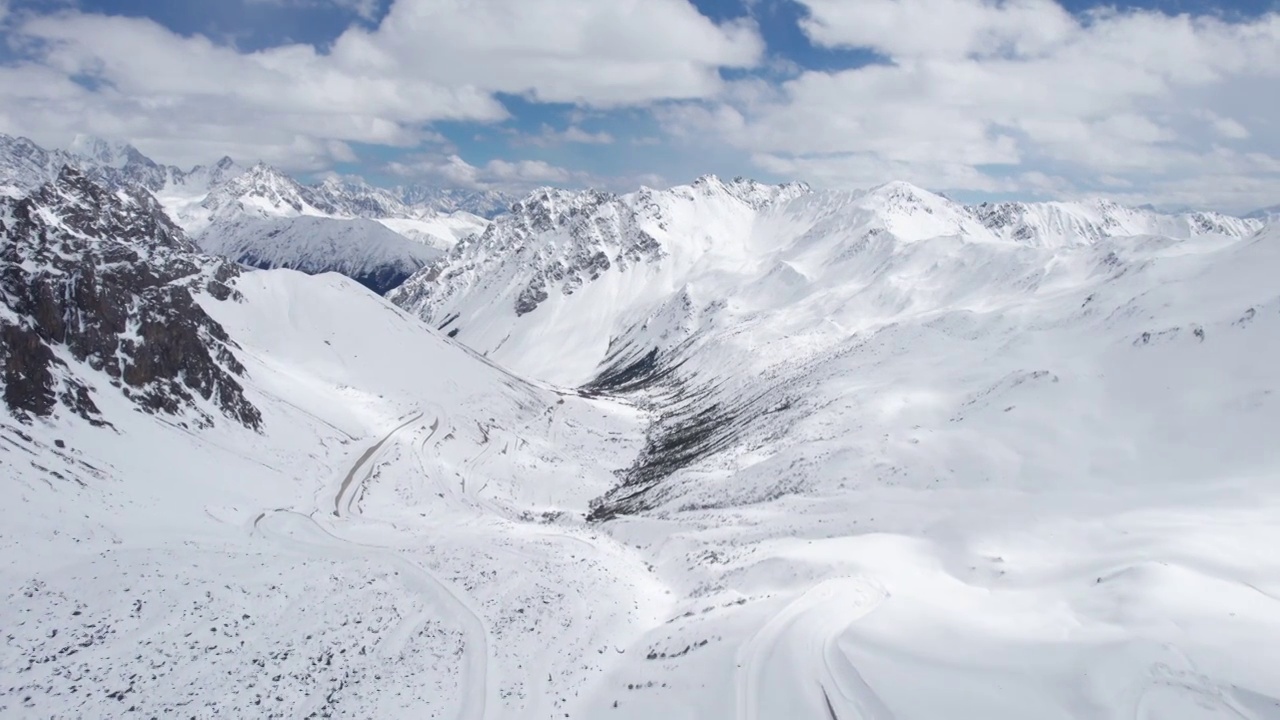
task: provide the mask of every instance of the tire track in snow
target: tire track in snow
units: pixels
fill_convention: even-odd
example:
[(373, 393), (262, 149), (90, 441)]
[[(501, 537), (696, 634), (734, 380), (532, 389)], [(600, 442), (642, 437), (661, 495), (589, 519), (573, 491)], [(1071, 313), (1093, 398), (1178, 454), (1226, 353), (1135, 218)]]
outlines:
[[(808, 686), (798, 678), (815, 678), (822, 697), (816, 699), (828, 716), (841, 720), (893, 720), (893, 714), (862, 677), (857, 669), (837, 646), (838, 636), (850, 625), (874, 610), (887, 595), (883, 589), (862, 578), (836, 578), (819, 583), (791, 602), (761, 627), (738, 651), (736, 720), (759, 720), (777, 716), (773, 711), (761, 709), (762, 697), (768, 707), (779, 705), (796, 709), (802, 705), (799, 688)], [(783, 662), (790, 673), (766, 673), (768, 665)]]

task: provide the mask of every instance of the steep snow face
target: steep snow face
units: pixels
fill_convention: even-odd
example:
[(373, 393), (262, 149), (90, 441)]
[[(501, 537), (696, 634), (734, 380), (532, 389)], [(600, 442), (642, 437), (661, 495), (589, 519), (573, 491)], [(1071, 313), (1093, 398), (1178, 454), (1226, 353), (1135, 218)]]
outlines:
[(440, 255), (441, 251), (429, 245), (409, 239), (376, 221), (364, 219), (339, 219), (309, 216), (293, 217), (254, 217), (246, 215), (235, 215), (211, 226), (198, 236), (198, 242), (206, 252), (231, 258), (241, 263), (265, 269), (281, 267), (314, 274), (334, 271), (348, 276), (381, 295), (396, 286)]

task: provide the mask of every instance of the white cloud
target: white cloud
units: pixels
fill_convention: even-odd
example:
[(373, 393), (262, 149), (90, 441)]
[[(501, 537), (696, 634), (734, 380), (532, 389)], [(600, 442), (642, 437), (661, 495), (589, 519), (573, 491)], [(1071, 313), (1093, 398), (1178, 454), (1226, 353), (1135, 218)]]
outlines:
[[(1233, 22), (1211, 17), (1169, 16), (1155, 12), (1098, 11), (1078, 19), (1050, 0), (987, 2), (980, 0), (799, 0), (810, 12), (802, 27), (814, 43), (835, 48), (865, 48), (884, 56), (885, 62), (846, 70), (807, 71), (778, 85), (729, 91), (720, 102), (678, 104), (658, 112), (669, 133), (720, 138), (752, 154), (763, 169), (836, 185), (860, 185), (902, 177), (940, 190), (1035, 191), (1029, 173), (1071, 178), (1077, 187), (1100, 185), (1103, 174), (1143, 188), (1175, 188), (1177, 179), (1208, 172), (1245, 173), (1259, 182), (1236, 183), (1233, 206), (1244, 207), (1263, 198), (1255, 193), (1280, 194), (1280, 178), (1266, 176), (1280, 149), (1280, 127), (1247, 118), (1280, 118), (1280, 14)], [(1249, 139), (1253, 152), (1218, 145)], [(1211, 119), (1197, 110), (1208, 103), (1216, 109)]]
[(388, 170), (396, 175), (417, 180), (441, 181), (449, 185), (477, 189), (496, 189), (517, 192), (541, 185), (588, 181), (592, 179), (587, 174), (568, 170), (539, 160), (508, 161), (494, 158), (482, 166), (474, 166), (456, 154), (442, 156), (425, 155), (408, 162), (394, 162), (389, 164)]
[(408, 160), (389, 163), (385, 169), (392, 174), (413, 182), (443, 183), (447, 185), (482, 190), (496, 190), (519, 194), (547, 185), (558, 186), (592, 187), (621, 192), (631, 192), (643, 185), (662, 188), (671, 185), (665, 177), (652, 173), (611, 176), (600, 176), (584, 171), (560, 167), (541, 160), (515, 160), (493, 159), (481, 165), (473, 165), (455, 153), (427, 153)]
[(595, 0), (469, 0), (460, 3), (431, 0), (398, 0), (377, 30), (351, 29), (336, 42), (333, 56), (384, 67), (411, 68), (415, 75), (453, 86), (473, 86), (489, 91), (523, 94), (541, 102), (561, 102), (603, 107), (643, 103), (659, 99), (707, 97), (721, 88), (719, 67), (753, 67), (760, 60), (764, 47), (753, 26), (740, 22), (717, 25), (700, 14), (688, 0), (658, 0), (606, 2)]
[(1023, 56), (1034, 55), (1059, 42), (1072, 32), (1076, 24), (1068, 13), (1051, 0), (1013, 0), (1001, 3), (974, 0), (799, 0), (809, 11), (809, 17), (802, 22), (802, 28), (813, 41), (823, 46), (869, 48), (896, 58), (987, 56), (1007, 54)]
[(248, 0), (249, 2), (297, 7), (316, 7), (330, 5), (346, 9), (366, 20), (374, 20), (380, 6), (378, 0)]
[(548, 125), (544, 124), (538, 134), (523, 136), (516, 132), (518, 143), (545, 147), (569, 143), (595, 145), (605, 145), (615, 143), (615, 137), (607, 131), (589, 132), (576, 125), (571, 125), (561, 132)]
[(571, 178), (571, 174), (566, 170), (549, 164), (543, 161), (527, 160), (512, 162), (496, 159), (489, 162), (486, 166), (487, 173), (502, 183), (565, 183)]
[[(183, 141), (220, 147), (243, 157), (254, 149), (263, 157), (288, 156), (291, 148), (332, 141), (414, 146), (427, 134), (429, 123), (445, 120), (489, 122), (508, 117), (494, 93), (517, 93), (533, 100), (605, 108), (671, 99), (707, 98), (723, 90), (719, 68), (753, 66), (763, 53), (755, 27), (739, 22), (718, 25), (697, 12), (688, 0), (601, 2), (594, 0), (397, 0), (376, 28), (350, 27), (326, 50), (297, 43), (245, 54), (200, 36), (182, 37), (148, 20), (67, 12), (24, 19), (9, 38), (34, 57), (0, 70), (15, 81), (0, 85), (0, 131), (23, 134), (48, 144), (63, 144), (78, 131), (134, 141), (142, 148), (176, 148)], [(207, 159), (180, 152), (160, 159), (183, 163)], [(294, 168), (314, 164), (311, 154), (282, 163)], [(577, 132), (569, 141), (603, 141), (604, 137)]]

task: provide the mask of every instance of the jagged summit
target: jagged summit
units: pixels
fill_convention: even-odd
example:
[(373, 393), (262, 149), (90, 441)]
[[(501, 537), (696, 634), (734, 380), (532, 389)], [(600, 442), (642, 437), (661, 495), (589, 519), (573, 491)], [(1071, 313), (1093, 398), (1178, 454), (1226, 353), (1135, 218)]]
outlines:
[(1105, 198), (1080, 202), (1002, 203), (982, 203), (971, 208), (975, 217), (1003, 239), (1034, 244), (1066, 245), (1095, 243), (1104, 238), (1146, 235), (1160, 235), (1178, 238), (1186, 238), (1208, 234), (1219, 234), (1238, 237), (1257, 231), (1261, 225), (1256, 220), (1237, 218), (1211, 212), (1168, 214), (1152, 210), (1127, 207)]
[(213, 220), (223, 220), (243, 215), (254, 217), (290, 217), (307, 214), (314, 215), (323, 215), (324, 211), (317, 207), (317, 200), (311, 191), (277, 169), (263, 162), (258, 162), (247, 170), (210, 191), (208, 196), (200, 205), (210, 212)]
[(123, 168), (130, 164), (159, 167), (154, 161), (144, 155), (130, 143), (112, 142), (90, 135), (78, 134), (67, 148), (70, 153), (84, 157), (103, 167)]

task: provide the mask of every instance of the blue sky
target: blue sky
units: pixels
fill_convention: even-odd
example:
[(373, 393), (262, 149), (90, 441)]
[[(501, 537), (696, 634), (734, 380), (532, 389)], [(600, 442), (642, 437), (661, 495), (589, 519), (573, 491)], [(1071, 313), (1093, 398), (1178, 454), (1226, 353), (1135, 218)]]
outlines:
[[(246, 161), (262, 158), (301, 175), (360, 174), (381, 183), (417, 181), (514, 189), (539, 184), (629, 186), (684, 182), (706, 172), (857, 187), (900, 178), (966, 199), (1104, 194), (1165, 205), (1205, 204), (1236, 209), (1279, 202), (1280, 92), (1280, 27), (1273, 2), (1161, 0), (1116, 6), (1040, 0), (466, 0), (448, 17), (435, 0), (0, 0), (5, 46), (0, 130), (57, 145), (78, 131), (131, 141), (156, 158), (180, 164), (211, 160), (224, 152)], [(540, 25), (540, 14), (572, 20)]]

